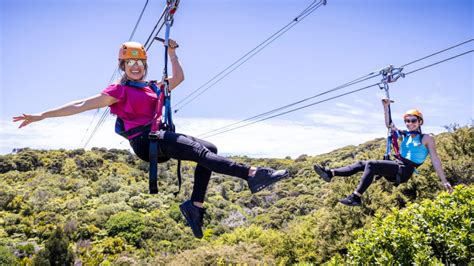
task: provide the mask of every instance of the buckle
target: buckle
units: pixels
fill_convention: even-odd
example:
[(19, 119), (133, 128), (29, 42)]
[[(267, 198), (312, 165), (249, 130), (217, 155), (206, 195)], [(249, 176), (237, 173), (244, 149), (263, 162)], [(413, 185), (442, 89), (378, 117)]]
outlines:
[(149, 139), (152, 140), (157, 140), (159, 139), (159, 135), (160, 135), (159, 131), (155, 132), (150, 132), (148, 136)]

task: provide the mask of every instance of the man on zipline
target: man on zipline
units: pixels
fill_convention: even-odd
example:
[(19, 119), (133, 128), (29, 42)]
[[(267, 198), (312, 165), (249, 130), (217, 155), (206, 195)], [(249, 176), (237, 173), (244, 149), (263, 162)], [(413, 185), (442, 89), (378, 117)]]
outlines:
[[(75, 101), (51, 110), (36, 114), (24, 114), (13, 118), (14, 122), (21, 121), (20, 128), (24, 127), (31, 123), (40, 121), (46, 118), (69, 116), (90, 110), (109, 106), (112, 113), (122, 120), (124, 128), (129, 133), (127, 137), (134, 152), (142, 160), (149, 161), (150, 141), (150, 126), (155, 118), (157, 111), (157, 103), (160, 98), (160, 91), (155, 91), (154, 88), (163, 86), (163, 82), (157, 82), (152, 86), (145, 86), (139, 87), (132, 85), (137, 83), (152, 84), (144, 83), (148, 68), (146, 50), (142, 44), (134, 42), (127, 42), (122, 44), (119, 53), (118, 62), (119, 68), (123, 73), (120, 83), (110, 85), (99, 94), (86, 99)], [(202, 227), (205, 210), (203, 206), (206, 191), (212, 172), (234, 176), (246, 180), (252, 193), (255, 193), (280, 180), (289, 176), (288, 170), (278, 170), (262, 167), (254, 167), (233, 161), (218, 155), (216, 146), (206, 141), (190, 136), (169, 131), (161, 131), (158, 140), (158, 160), (162, 161), (171, 158), (197, 162), (194, 175), (194, 185), (191, 198), (179, 206), (194, 234), (198, 239), (203, 237)], [(177, 43), (169, 39), (168, 53), (173, 75), (167, 78), (169, 90), (176, 88), (184, 79), (184, 75), (176, 53)]]
[(375, 175), (383, 176), (389, 181), (398, 184), (407, 182), (417, 167), (423, 164), (428, 154), (430, 155), (433, 166), (446, 190), (451, 193), (453, 189), (447, 180), (443, 171), (440, 160), (437, 153), (434, 139), (431, 135), (422, 133), (421, 126), (424, 122), (422, 113), (415, 109), (409, 110), (404, 114), (403, 118), (408, 131), (402, 131), (396, 128), (389, 117), (389, 113), (390, 99), (383, 99), (386, 126), (391, 128), (394, 132), (398, 132), (403, 138), (400, 148), (400, 153), (395, 160), (376, 160), (360, 161), (354, 164), (340, 168), (332, 169), (324, 168), (317, 164), (314, 165), (314, 169), (319, 176), (328, 183), (335, 176), (350, 176), (356, 173), (363, 171), (363, 175), (359, 184), (355, 191), (350, 195), (344, 199), (339, 200), (340, 203), (349, 206), (357, 206), (362, 204), (361, 197), (374, 180)]

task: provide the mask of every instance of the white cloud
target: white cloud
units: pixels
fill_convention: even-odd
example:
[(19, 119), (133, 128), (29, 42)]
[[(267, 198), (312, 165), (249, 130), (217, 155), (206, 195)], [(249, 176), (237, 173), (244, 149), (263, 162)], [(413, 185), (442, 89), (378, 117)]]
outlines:
[[(14, 148), (28, 147), (36, 149), (57, 149), (61, 148), (68, 149), (73, 149), (82, 148), (84, 144), (82, 141), (84, 138), (86, 130), (92, 119), (92, 116), (84, 115), (77, 115), (75, 116), (50, 119), (31, 124), (21, 129), (17, 128), (20, 123), (14, 123), (7, 121), (0, 121), (0, 154), (9, 153)], [(113, 132), (114, 118), (110, 117), (99, 130), (88, 146), (89, 147), (124, 148), (128, 148), (128, 142)], [(86, 134), (89, 135), (96, 123), (94, 123)]]
[[(359, 98), (355, 98), (357, 99), (354, 99), (354, 103), (355, 101), (360, 107), (360, 105), (364, 105), (366, 107), (370, 107), (370, 108), (374, 107), (374, 103), (371, 101), (364, 100)], [(382, 97), (379, 98), (382, 99)]]
[(439, 108), (444, 108), (450, 106), (454, 106), (456, 105), (458, 101), (453, 97), (448, 97), (447, 95), (443, 95), (438, 92), (432, 91), (434, 92), (430, 92), (430, 94), (428, 98), (427, 95), (420, 95), (412, 96), (412, 102), (413, 102), (419, 105), (426, 106), (435, 106)]
[(358, 133), (370, 133), (370, 134), (383, 131), (384, 119), (382, 112), (369, 112), (361, 108), (357, 105), (352, 105), (341, 103), (337, 103), (335, 106), (324, 111), (315, 112), (307, 115), (308, 118), (318, 125), (323, 125), (330, 128), (340, 129), (347, 132)]
[[(216, 144), (220, 152), (225, 154), (246, 155), (253, 157), (280, 157), (291, 156), (294, 158), (302, 154), (314, 155), (330, 151), (343, 146), (353, 144), (357, 144), (378, 137), (383, 136), (383, 133), (366, 132), (362, 134), (356, 134), (336, 128), (286, 120), (273, 120), (259, 123), (222, 134), (206, 139)], [(218, 128), (226, 125), (234, 121), (214, 119), (180, 119), (180, 123), (177, 125), (181, 132), (199, 137), (200, 134), (208, 131), (213, 128)], [(200, 126), (198, 131), (195, 130), (198, 123)]]
[[(385, 136), (386, 129), (383, 125), (383, 116), (379, 113), (352, 114), (339, 111), (339, 113), (330, 110), (328, 111), (308, 114), (309, 121), (275, 120), (269, 120), (205, 139), (216, 145), (219, 149), (219, 153), (227, 155), (246, 155), (252, 157), (264, 157), (281, 158), (287, 156), (295, 158), (302, 154), (314, 155), (324, 153), (348, 145), (356, 145), (372, 139)], [(11, 152), (13, 148), (28, 147), (38, 149), (74, 149), (83, 147), (83, 138), (86, 130), (91, 121), (91, 116), (85, 115), (64, 118), (50, 119), (35, 123), (21, 129), (17, 129), (17, 124), (4, 121), (0, 121), (0, 153), (4, 154)], [(229, 119), (189, 118), (176, 118), (176, 124), (178, 132), (197, 137), (201, 134), (238, 121)], [(98, 147), (130, 149), (128, 142), (113, 132), (115, 118), (110, 117), (98, 131), (87, 148)], [(443, 128), (425, 128), (425, 132), (441, 133)], [(97, 122), (94, 122), (86, 136), (88, 136)]]

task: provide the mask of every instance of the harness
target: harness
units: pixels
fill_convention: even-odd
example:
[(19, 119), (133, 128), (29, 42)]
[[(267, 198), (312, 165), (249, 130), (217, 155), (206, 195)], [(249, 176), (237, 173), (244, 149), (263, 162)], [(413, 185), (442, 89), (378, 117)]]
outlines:
[[(422, 164), (418, 164), (410, 160), (403, 157), (398, 153), (398, 156), (395, 155), (395, 161), (399, 164), (399, 168), (397, 174), (395, 182), (395, 186), (397, 186), (401, 183), (401, 179), (403, 171), (403, 170), (407, 165), (414, 168), (414, 173), (418, 173), (416, 169), (416, 168), (420, 166)], [(420, 136), (420, 142), (422, 141), (424, 134), (418, 131), (399, 131), (401, 132), (397, 132), (404, 137), (405, 137), (410, 134), (419, 134)], [(397, 141), (396, 144), (398, 145)]]
[[(117, 116), (115, 124), (115, 132), (123, 137), (128, 139), (131, 136), (147, 131), (151, 130), (151, 123), (145, 125), (139, 126), (126, 130), (125, 131), (125, 126), (123, 120)], [(148, 86), (151, 87), (158, 97), (157, 109), (163, 106), (163, 101), (161, 98), (162, 95), (156, 84), (156, 81), (152, 81), (140, 82), (128, 80), (124, 82), (120, 84), (140, 89), (142, 89)]]
[[(149, 86), (157, 94), (158, 98), (156, 106), (154, 118), (152, 123), (125, 130), (124, 123), (121, 118), (117, 117), (115, 125), (115, 132), (127, 139), (131, 136), (145, 132), (150, 131), (149, 136), (150, 141), (149, 158), (150, 165), (149, 176), (149, 188), (150, 194), (157, 194), (158, 190), (157, 180), (158, 174), (158, 169), (157, 164), (160, 162), (165, 162), (169, 160), (169, 157), (159, 156), (158, 152), (159, 150), (158, 140), (163, 138), (165, 132), (170, 131), (175, 132), (175, 127), (172, 121), (172, 114), (170, 106), (170, 94), (165, 97), (164, 88), (165, 86), (158, 87), (156, 81), (138, 82), (129, 80), (121, 84), (140, 89)], [(178, 184), (179, 190), (173, 194), (177, 195), (180, 191), (182, 182), (181, 173), (181, 160), (178, 160), (177, 170)], [(159, 130), (153, 131), (154, 127)]]

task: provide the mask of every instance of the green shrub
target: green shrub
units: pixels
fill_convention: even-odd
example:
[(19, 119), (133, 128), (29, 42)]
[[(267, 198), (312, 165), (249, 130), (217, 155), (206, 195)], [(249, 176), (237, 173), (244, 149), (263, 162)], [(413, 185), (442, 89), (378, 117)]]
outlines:
[(33, 170), (41, 165), (38, 154), (38, 151), (34, 151), (29, 149), (24, 149), (14, 156), (14, 160), (16, 167), (17, 170), (23, 172), (29, 171)]
[(290, 246), (288, 246), (287, 236), (283, 233), (276, 230), (270, 229), (265, 230), (257, 225), (252, 225), (248, 227), (242, 227), (238, 228), (231, 233), (227, 233), (220, 236), (215, 242), (219, 245), (237, 245), (241, 243), (255, 244), (263, 248), (266, 254), (271, 254), (273, 258), (279, 257), (279, 262), (283, 261), (284, 262), (288, 261)]
[[(36, 243), (44, 247), (54, 233), (57, 225), (73, 220), (65, 228), (77, 253), (77, 258), (84, 265), (111, 265), (141, 263), (145, 265), (190, 263), (213, 264), (234, 263), (291, 265), (320, 264), (327, 262), (332, 265), (350, 263), (348, 245), (361, 237), (352, 233), (361, 227), (370, 232), (375, 220), (394, 215), (393, 209), (401, 209), (407, 206), (424, 206), (423, 200), (435, 198), (443, 189), (429, 159), (408, 182), (397, 187), (383, 179), (375, 182), (364, 195), (364, 205), (360, 208), (349, 208), (338, 203), (339, 199), (351, 193), (359, 182), (361, 173), (348, 177), (338, 177), (327, 184), (314, 173), (312, 165), (317, 162), (331, 167), (345, 166), (359, 160), (382, 158), (386, 140), (381, 138), (355, 146), (347, 146), (326, 154), (315, 156), (300, 156), (297, 163), (290, 159), (254, 159), (247, 157), (232, 157), (235, 161), (253, 165), (289, 169), (292, 178), (280, 182), (257, 194), (251, 194), (245, 180), (214, 173), (207, 191), (206, 203), (207, 213), (204, 222), (204, 239), (195, 239), (179, 209), (179, 204), (192, 195), (195, 162), (182, 162), (183, 184), (181, 192), (176, 198), (171, 193), (176, 191), (176, 160), (171, 160), (159, 165), (159, 195), (149, 195), (147, 187), (148, 165), (127, 151), (93, 148), (91, 152), (80, 149), (72, 151), (61, 150), (43, 151), (24, 149), (0, 157), (0, 246), (19, 247), (20, 243)], [(450, 263), (466, 264), (466, 258), (472, 257), (472, 242), (465, 235), (473, 235), (468, 225), (472, 219), (459, 220), (456, 216), (462, 209), (461, 204), (451, 202), (453, 208), (434, 206), (431, 216), (418, 214), (420, 221), (411, 214), (412, 223), (401, 222), (400, 228), (385, 226), (389, 234), (387, 242), (397, 246), (376, 253), (380, 263)], [(436, 136), (439, 155), (449, 181), (453, 184), (471, 185), (474, 174), (474, 127), (456, 127)], [(15, 259), (22, 265), (50, 265), (50, 252), (44, 248), (32, 258)], [(423, 218), (429, 224), (439, 224), (429, 231), (421, 227)], [(31, 253), (31, 247), (26, 247), (21, 255), (19, 248), (14, 251), (17, 257)], [(383, 244), (372, 242), (373, 246), (380, 250)], [(410, 211), (422, 212), (418, 208), (410, 207)], [(409, 258), (402, 261), (400, 255)]]
[(140, 247), (140, 243), (142, 238), (142, 234), (145, 228), (144, 225), (144, 219), (142, 214), (135, 212), (130, 211), (126, 212), (121, 212), (114, 215), (106, 222), (105, 226), (110, 236), (119, 236), (123, 238), (136, 247)]
[(211, 246), (202, 246), (193, 250), (187, 250), (181, 253), (171, 257), (163, 256), (157, 256), (151, 265), (223, 265), (274, 265), (275, 263), (274, 259), (270, 256), (264, 255), (261, 247), (255, 244), (246, 244), (242, 243), (234, 246), (223, 245), (215, 247)]
[(15, 162), (11, 159), (11, 156), (6, 156), (0, 155), (0, 174), (2, 174), (11, 171), (16, 170), (16, 166)]
[(8, 247), (2, 246), (0, 244), (0, 265), (18, 265), (17, 259), (16, 258), (13, 254)]
[(17, 256), (21, 258), (26, 257), (28, 257), (34, 254), (35, 254), (35, 245), (32, 243), (28, 243), (24, 244), (20, 244), (15, 247), (18, 253)]
[(359, 229), (355, 234), (357, 238), (349, 247), (348, 260), (355, 264), (378, 264), (387, 265), (400, 264), (405, 265), (412, 264), (423, 265), (441, 262), (448, 264), (468, 264), (473, 256), (472, 237), (474, 232), (472, 226), (474, 214), (474, 188), (458, 186), (452, 194), (443, 193), (434, 201), (427, 200), (419, 204), (414, 204), (403, 210), (395, 210), (385, 218), (378, 216), (371, 228)]

